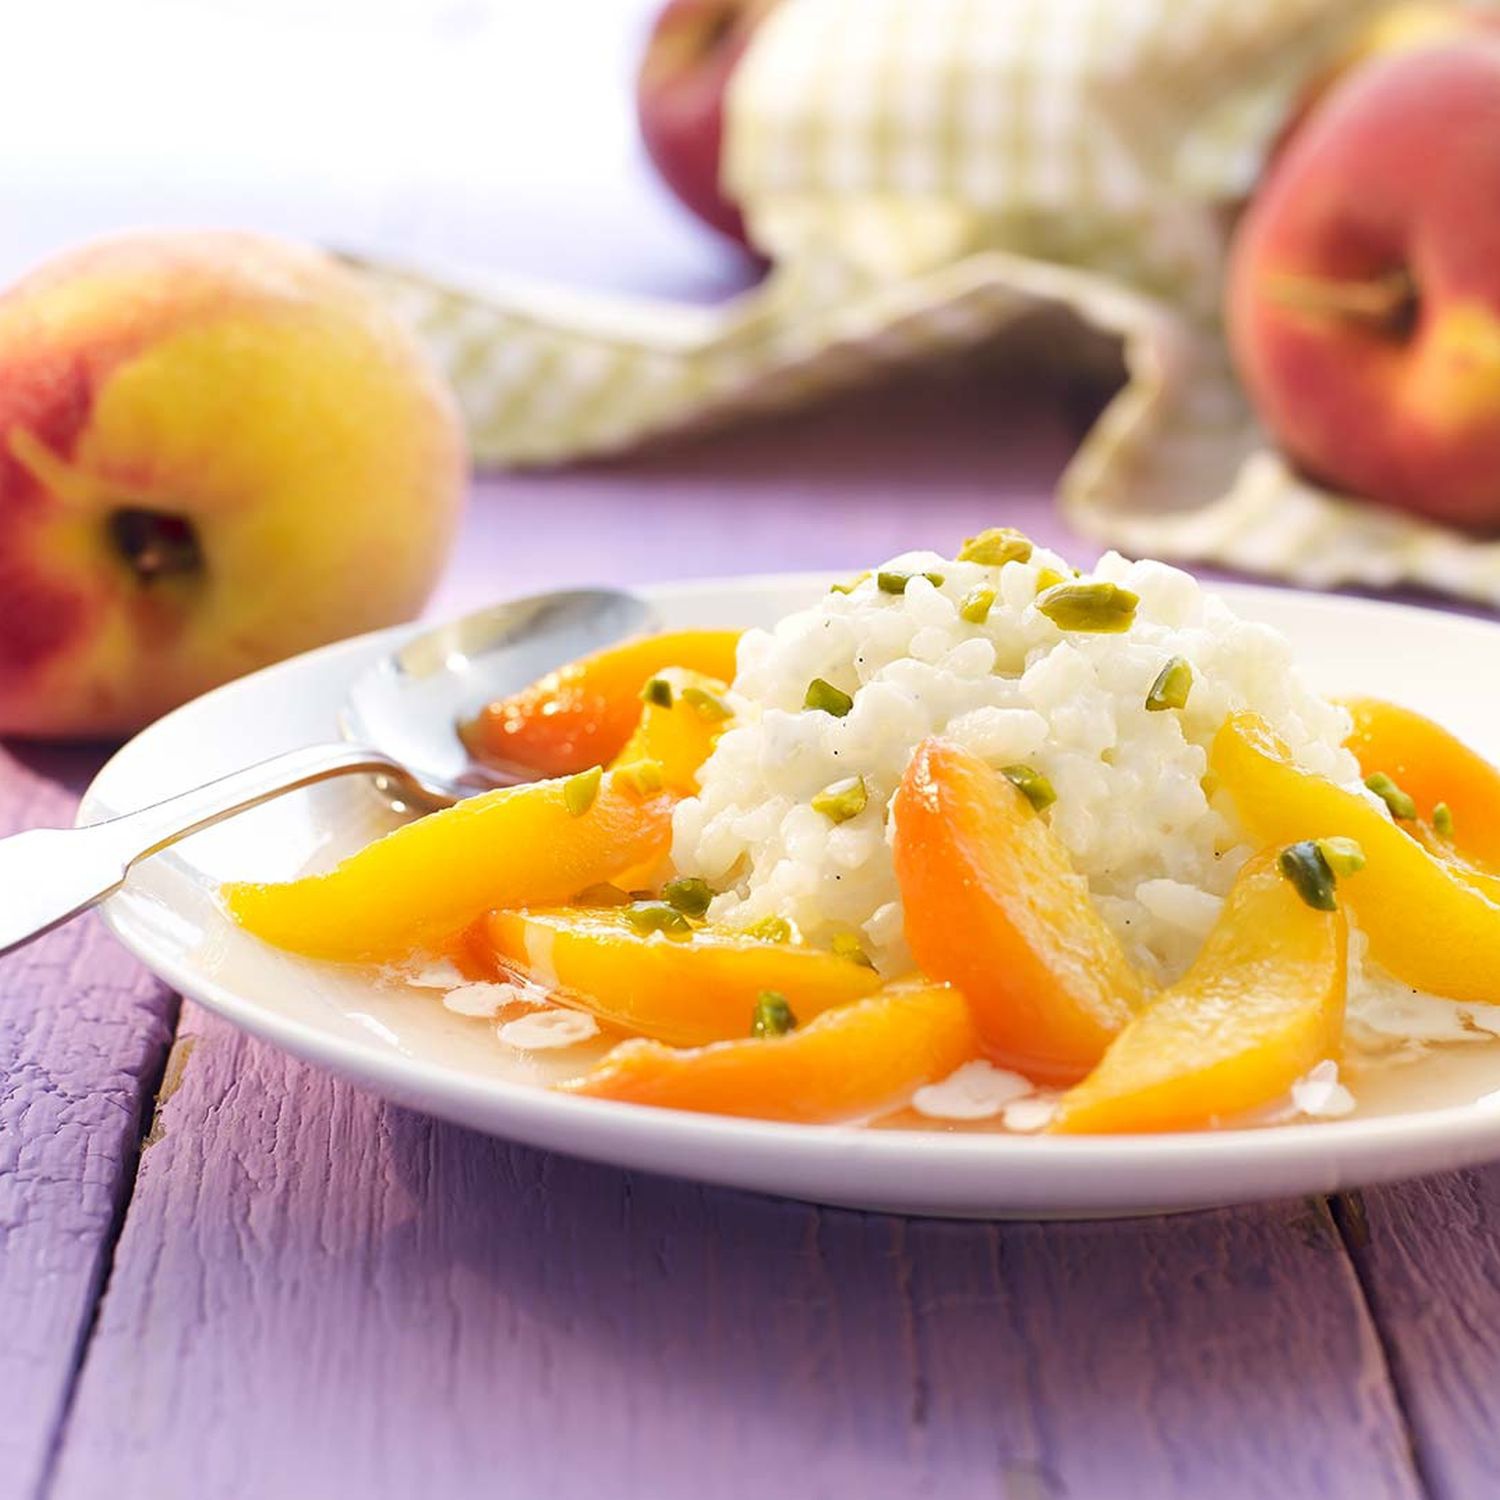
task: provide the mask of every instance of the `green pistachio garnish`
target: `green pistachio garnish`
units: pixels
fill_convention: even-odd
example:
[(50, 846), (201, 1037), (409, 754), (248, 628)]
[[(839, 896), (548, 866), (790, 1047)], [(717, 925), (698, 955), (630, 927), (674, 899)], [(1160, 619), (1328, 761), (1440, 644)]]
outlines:
[(1316, 841), (1306, 840), (1286, 847), (1278, 857), (1278, 868), (1308, 906), (1321, 911), (1337, 911), (1336, 875)]
[(1096, 633), (1122, 633), (1131, 627), (1139, 600), (1136, 594), (1113, 583), (1089, 582), (1058, 583), (1039, 594), (1035, 602), (1039, 611), (1064, 631)]
[(875, 965), (857, 938), (851, 934), (841, 933), (832, 938), (830, 946), (834, 955), (845, 959), (862, 967), (873, 969)]
[(732, 710), (716, 695), (701, 687), (695, 686), (687, 686), (681, 689), (680, 695), (684, 703), (688, 704), (703, 720), (710, 722), (722, 721), (732, 717)]
[(969, 623), (980, 624), (985, 623), (996, 599), (996, 590), (988, 588), (977, 588), (964, 596), (959, 606), (959, 616)]
[(1055, 586), (1065, 581), (1065, 575), (1057, 569), (1047, 566), (1039, 571), (1036, 581), (1036, 589), (1038, 595)]
[(572, 817), (581, 817), (587, 813), (596, 799), (602, 781), (603, 769), (600, 765), (570, 777), (563, 785), (562, 794), (565, 808)]
[(945, 581), (944, 575), (934, 572), (904, 573), (896, 571), (881, 571), (876, 575), (878, 589), (882, 592), (894, 595), (903, 595), (913, 577), (924, 577), (935, 587), (941, 587)]
[(1191, 665), (1183, 657), (1172, 657), (1160, 671), (1148, 692), (1145, 702), (1146, 711), (1156, 712), (1184, 708), (1194, 681)]
[(704, 916), (713, 897), (714, 893), (706, 881), (697, 877), (683, 877), (667, 881), (662, 888), (662, 897), (673, 908), (687, 917), (700, 918)]
[(1386, 773), (1378, 772), (1366, 778), (1364, 785), (1384, 802), (1394, 818), (1401, 820), (1413, 819), (1418, 815), (1414, 799), (1407, 793)]
[(848, 714), (853, 707), (853, 698), (824, 679), (815, 677), (807, 688), (803, 705), (805, 710), (822, 711), (839, 718)]
[(857, 587), (872, 575), (866, 571), (861, 573), (846, 583), (836, 583), (830, 586), (830, 592), (842, 594), (851, 594)]
[(1024, 764), (1015, 764), (1001, 768), (1001, 774), (1023, 794), (1036, 811), (1040, 812), (1057, 801), (1057, 793), (1049, 779), (1033, 768)]
[(765, 917), (740, 930), (743, 935), (758, 941), (778, 943), (789, 943), (793, 936), (791, 925), (786, 919), (775, 915)]
[(777, 992), (767, 990), (759, 993), (752, 1015), (751, 1036), (759, 1038), (775, 1037), (785, 1035), (796, 1028), (797, 1022), (785, 996)]
[(987, 566), (1002, 566), (1011, 562), (1026, 563), (1033, 553), (1033, 544), (1025, 535), (1011, 528), (987, 528), (974, 537), (966, 539), (958, 554), (958, 561), (976, 563)]
[(660, 932), (670, 937), (677, 938), (691, 936), (691, 926), (684, 914), (665, 901), (647, 900), (633, 903), (621, 910), (624, 920), (636, 931), (644, 935)]
[(851, 777), (832, 784), (811, 799), (811, 806), (813, 810), (828, 817), (833, 823), (841, 823), (853, 818), (863, 812), (868, 802), (868, 790), (862, 777)]
[(1450, 808), (1446, 802), (1439, 802), (1433, 807), (1432, 822), (1435, 831), (1444, 838), (1451, 838), (1454, 827), (1454, 818)]
[(642, 688), (640, 695), (643, 702), (670, 709), (673, 702), (673, 692), (671, 684), (667, 679), (657, 676), (649, 679)]
[(612, 773), (614, 781), (636, 795), (643, 797), (661, 789), (663, 785), (663, 771), (661, 763), (654, 759), (642, 759), (618, 768)]
[(1335, 876), (1341, 878), (1351, 876), (1363, 869), (1366, 863), (1366, 856), (1362, 847), (1357, 841), (1346, 837), (1329, 837), (1315, 841), (1319, 851)]

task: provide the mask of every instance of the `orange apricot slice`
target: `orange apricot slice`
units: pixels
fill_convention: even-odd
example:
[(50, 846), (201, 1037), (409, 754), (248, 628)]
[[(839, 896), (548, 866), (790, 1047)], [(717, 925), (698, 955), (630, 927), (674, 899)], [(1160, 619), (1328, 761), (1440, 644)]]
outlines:
[(689, 630), (654, 634), (605, 649), (560, 668), (518, 692), (491, 703), (459, 728), (465, 745), (477, 759), (506, 769), (520, 767), (534, 774), (553, 776), (572, 774), (616, 759), (642, 717), (641, 689), (651, 677), (669, 667), (683, 667), (722, 681), (733, 680), (739, 632), (727, 630)]
[(231, 914), (242, 927), (270, 943), (316, 958), (391, 962), (417, 949), (437, 947), (496, 902), (555, 904), (663, 853), (670, 843), (673, 796), (663, 791), (643, 796), (607, 773), (585, 807), (560, 779), (507, 788), (476, 796), (403, 826), (359, 850), (329, 872), (282, 883), (230, 883), (220, 891)]
[(759, 994), (768, 990), (784, 993), (802, 1021), (872, 993), (881, 983), (874, 970), (824, 949), (758, 940), (734, 930), (705, 925), (674, 934), (634, 928), (628, 909), (562, 909), (490, 912), (469, 940), (468, 953), (486, 952), (501, 968), (519, 972), (546, 989), (563, 992), (574, 1005), (628, 1031), (680, 1045), (693, 1045), (746, 1036)]
[(1039, 1081), (1072, 1082), (1086, 1074), (1146, 997), (1146, 986), (1096, 907), (1058, 838), (1017, 787), (975, 755), (951, 743), (930, 739), (917, 748), (893, 802), (895, 868), (904, 904), (906, 937), (918, 965), (929, 978), (951, 983), (968, 997), (989, 1056)]
[(590, 1073), (557, 1086), (561, 1092), (674, 1109), (804, 1123), (824, 1123), (870, 1116), (907, 1101), (915, 1089), (942, 1078), (980, 1054), (980, 1042), (964, 998), (947, 986), (891, 987), (864, 999), (828, 1011), (782, 1036), (724, 1041), (699, 1048), (680, 1049), (641, 1039), (621, 1043)]
[(1493, 1001), (1500, 986), (1500, 907), (1453, 861), (1438, 858), (1367, 798), (1297, 767), (1285, 746), (1260, 716), (1243, 712), (1231, 716), (1217, 733), (1210, 755), (1210, 771), (1231, 800), (1253, 843), (1281, 847), (1306, 838), (1345, 836), (1360, 842), (1366, 857), (1366, 867), (1344, 887), (1348, 908), (1368, 939), (1371, 957), (1413, 987), (1461, 1001)]
[(731, 718), (725, 699), (726, 685), (718, 679), (682, 668), (668, 667), (654, 675), (653, 681), (662, 685), (656, 695), (646, 700), (637, 726), (613, 762), (617, 766), (652, 760), (660, 767), (665, 786), (687, 796), (698, 791), (698, 773)]
[(1063, 1133), (1141, 1132), (1191, 1129), (1274, 1102), (1319, 1061), (1338, 1054), (1341, 1038), (1346, 988), (1347, 925), (1341, 911), (1314, 910), (1277, 869), (1275, 851), (1254, 858), (1239, 874), (1221, 914), (1188, 972), (1130, 1021), (1089, 1076), (1065, 1095), (1049, 1129)]
[(1435, 722), (1413, 711), (1379, 699), (1361, 698), (1344, 702), (1355, 723), (1347, 744), (1356, 757), (1365, 776), (1385, 772), (1415, 801), (1420, 818), (1429, 823), (1438, 804), (1446, 804), (1453, 816), (1453, 845), (1466, 857), (1500, 869), (1500, 770)]

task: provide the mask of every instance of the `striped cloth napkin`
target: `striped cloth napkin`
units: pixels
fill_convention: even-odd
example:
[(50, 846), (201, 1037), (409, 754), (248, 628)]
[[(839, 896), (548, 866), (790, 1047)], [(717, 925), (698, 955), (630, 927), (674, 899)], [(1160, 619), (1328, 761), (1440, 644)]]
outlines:
[(1413, 584), (1500, 605), (1500, 543), (1482, 542), (1322, 491), (1288, 471), (1251, 416), (1229, 368), (1218, 317), (1228, 227), (1303, 86), (1383, 4), (1378, 0), (786, 0), (762, 23), (736, 72), (727, 105), (725, 178), (755, 241), (776, 266), (766, 283), (722, 310), (627, 302), (359, 263), (426, 336), (457, 387), (480, 463), (531, 466), (614, 452), (666, 432), (730, 421), (755, 410), (807, 403), (894, 365), (910, 365), (983, 343), (1034, 351), (1038, 338), (1080, 363), (1121, 358), (1128, 378), (1083, 442), (1060, 483), (1059, 500), (1076, 529), (1124, 552), (1210, 562), (1315, 586)]

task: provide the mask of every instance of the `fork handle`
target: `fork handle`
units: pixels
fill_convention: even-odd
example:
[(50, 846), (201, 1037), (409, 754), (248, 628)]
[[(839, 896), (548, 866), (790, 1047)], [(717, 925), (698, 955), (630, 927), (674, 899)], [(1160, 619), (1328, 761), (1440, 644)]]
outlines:
[(77, 829), (38, 828), (0, 839), (0, 954), (15, 949), (84, 911), (119, 889), (135, 863), (198, 831), (293, 790), (339, 776), (360, 773), (380, 774), (416, 790), (416, 784), (403, 766), (376, 750), (347, 743), (328, 743), (283, 753), (136, 811)]

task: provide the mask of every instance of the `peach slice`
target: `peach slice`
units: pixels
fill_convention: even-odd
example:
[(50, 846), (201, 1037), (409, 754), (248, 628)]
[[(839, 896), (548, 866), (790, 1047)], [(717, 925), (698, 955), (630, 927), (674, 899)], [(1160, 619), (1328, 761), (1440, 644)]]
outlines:
[(221, 888), (228, 910), (243, 928), (271, 943), (315, 958), (392, 962), (419, 948), (436, 948), (495, 902), (555, 904), (661, 854), (669, 845), (674, 797), (664, 791), (642, 797), (611, 774), (603, 777), (591, 802), (581, 808), (561, 779), (502, 789), (467, 800), (403, 826), (354, 853), (328, 873), (277, 883), (234, 883)]
[(459, 729), (465, 744), (476, 758), (503, 768), (521, 767), (533, 773), (551, 776), (572, 774), (617, 758), (643, 714), (640, 693), (647, 680), (671, 666), (682, 667), (725, 682), (733, 679), (739, 632), (726, 630), (691, 630), (655, 634), (612, 646), (563, 667), (514, 694), (491, 703)]
[(1420, 818), (1430, 823), (1435, 806), (1446, 804), (1453, 816), (1453, 845), (1466, 857), (1500, 869), (1500, 771), (1444, 728), (1412, 710), (1379, 700), (1363, 698), (1344, 702), (1355, 723), (1347, 743), (1366, 777), (1383, 771), (1415, 800)]
[(1413, 987), (1461, 1001), (1493, 1001), (1500, 986), (1500, 904), (1485, 895), (1482, 878), (1471, 877), (1456, 862), (1437, 857), (1368, 799), (1296, 766), (1284, 745), (1260, 716), (1243, 712), (1230, 717), (1215, 736), (1209, 767), (1256, 843), (1280, 847), (1304, 839), (1346, 835), (1361, 843), (1367, 866), (1347, 884), (1346, 904), (1368, 939), (1372, 958)]
[(1146, 997), (1146, 986), (1096, 907), (1061, 843), (1018, 788), (975, 755), (951, 743), (928, 739), (915, 752), (893, 802), (895, 867), (904, 903), (906, 937), (918, 964), (929, 978), (953, 984), (967, 996), (991, 1057), (1037, 1080), (1075, 1082), (1095, 1064)]
[(665, 786), (686, 796), (698, 791), (698, 773), (728, 723), (731, 715), (725, 701), (726, 684), (716, 678), (674, 666), (655, 674), (654, 680), (662, 684), (660, 699), (647, 699), (633, 734), (613, 762), (616, 767), (649, 760), (660, 766)]
[(980, 1054), (980, 1042), (964, 998), (947, 986), (891, 987), (867, 998), (828, 1011), (805, 1025), (782, 1036), (725, 1041), (694, 1049), (676, 1049), (647, 1039), (624, 1042), (584, 1077), (558, 1085), (561, 1092), (675, 1109), (805, 1123), (822, 1123), (868, 1116), (905, 1102), (917, 1088), (940, 1079)]
[(822, 1012), (870, 994), (881, 982), (872, 969), (823, 949), (757, 940), (740, 932), (708, 925), (691, 928), (683, 917), (681, 935), (636, 929), (626, 909), (495, 910), (481, 921), (466, 949), (549, 989), (565, 992), (574, 1004), (623, 1029), (679, 1045), (693, 1045), (747, 1036), (759, 993), (769, 990), (785, 994), (797, 1016), (806, 1022)]
[(1341, 1039), (1346, 983), (1347, 928), (1342, 912), (1314, 910), (1278, 870), (1274, 851), (1258, 856), (1241, 871), (1218, 920), (1186, 975), (1137, 1015), (1116, 1038), (1094, 1071), (1066, 1095), (1049, 1129), (1063, 1133), (1133, 1132), (1190, 1129), (1273, 1102), (1319, 1061), (1337, 1054)]

